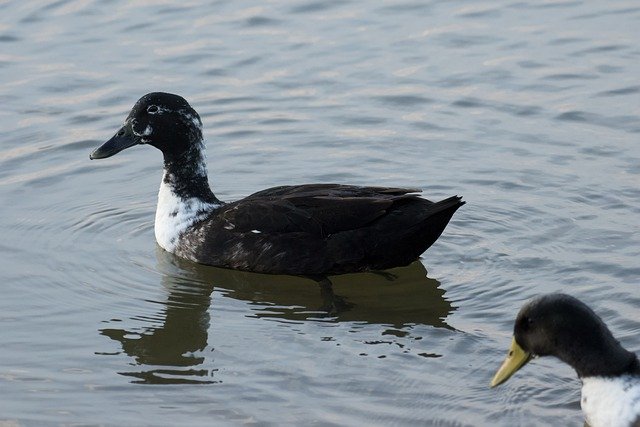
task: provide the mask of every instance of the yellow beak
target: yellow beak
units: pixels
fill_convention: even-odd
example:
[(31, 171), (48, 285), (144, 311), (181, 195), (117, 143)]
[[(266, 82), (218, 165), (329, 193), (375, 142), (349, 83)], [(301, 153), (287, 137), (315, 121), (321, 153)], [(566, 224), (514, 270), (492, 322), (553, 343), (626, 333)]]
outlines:
[(507, 356), (491, 382), (491, 388), (501, 384), (507, 380), (531, 359), (532, 355), (521, 348), (516, 341), (514, 337), (512, 340), (511, 345)]

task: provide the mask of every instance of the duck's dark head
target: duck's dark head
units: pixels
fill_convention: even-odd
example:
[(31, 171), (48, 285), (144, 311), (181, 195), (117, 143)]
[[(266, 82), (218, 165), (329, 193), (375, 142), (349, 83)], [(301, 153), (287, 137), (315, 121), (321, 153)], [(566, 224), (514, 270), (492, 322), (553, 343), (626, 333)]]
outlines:
[(523, 366), (534, 356), (555, 356), (575, 369), (579, 377), (619, 375), (626, 372), (635, 373), (638, 369), (637, 357), (623, 348), (615, 339), (603, 321), (586, 305), (577, 299), (566, 294), (548, 294), (533, 300), (524, 305), (517, 316), (514, 327), (514, 336), (507, 357), (490, 384), (496, 386), (502, 383)]
[(202, 149), (202, 124), (199, 116), (186, 100), (180, 96), (168, 93), (154, 92), (143, 96), (136, 103), (127, 117), (123, 125), (113, 137), (90, 154), (90, 159), (100, 159), (112, 156), (125, 149), (140, 144), (146, 144), (151, 145), (161, 150), (165, 156), (165, 160), (176, 159), (191, 151)]

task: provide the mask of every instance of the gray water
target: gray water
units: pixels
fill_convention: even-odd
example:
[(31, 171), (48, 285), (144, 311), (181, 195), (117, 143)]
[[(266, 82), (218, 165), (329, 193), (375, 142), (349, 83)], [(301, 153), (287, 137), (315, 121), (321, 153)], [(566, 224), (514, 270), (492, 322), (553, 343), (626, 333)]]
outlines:
[[(637, 1), (347, 1), (130, 2), (87, 0), (0, 1), (0, 425), (505, 425), (582, 425), (578, 381), (570, 368), (553, 359), (535, 360), (499, 389), (487, 387), (509, 344), (513, 318), (525, 299), (560, 290), (586, 301), (602, 316), (627, 348), (640, 351), (640, 137), (640, 6)], [(337, 316), (325, 313), (327, 298), (312, 281), (284, 276), (265, 276), (200, 266), (176, 259), (155, 246), (153, 222), (162, 155), (149, 147), (136, 147), (104, 161), (89, 161), (88, 152), (113, 135), (137, 98), (151, 90), (181, 93), (203, 117), (211, 182), (219, 199), (232, 200), (270, 186), (317, 182), (418, 187), (432, 200), (460, 193), (466, 200), (438, 242), (413, 265), (392, 271), (394, 277), (366, 274), (335, 277), (334, 298), (345, 307)]]

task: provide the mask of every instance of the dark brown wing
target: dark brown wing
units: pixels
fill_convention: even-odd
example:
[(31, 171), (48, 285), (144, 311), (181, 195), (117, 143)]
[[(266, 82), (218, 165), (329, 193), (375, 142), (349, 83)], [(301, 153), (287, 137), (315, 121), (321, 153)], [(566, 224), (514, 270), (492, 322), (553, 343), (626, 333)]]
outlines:
[(286, 198), (309, 197), (334, 196), (347, 197), (366, 197), (390, 195), (403, 195), (413, 193), (419, 193), (423, 190), (417, 189), (386, 187), (373, 187), (369, 186), (365, 187), (339, 184), (303, 184), (305, 185), (285, 186), (275, 187), (259, 191), (245, 198), (244, 200), (259, 198)]
[(225, 222), (236, 231), (242, 232), (256, 231), (270, 233), (305, 232), (320, 236), (327, 236), (341, 231), (352, 230), (364, 227), (384, 215), (391, 206), (401, 200), (418, 198), (414, 193), (420, 190), (382, 187), (362, 187), (333, 184), (313, 184), (307, 185), (275, 187), (255, 193), (242, 200), (225, 206), (222, 216)]

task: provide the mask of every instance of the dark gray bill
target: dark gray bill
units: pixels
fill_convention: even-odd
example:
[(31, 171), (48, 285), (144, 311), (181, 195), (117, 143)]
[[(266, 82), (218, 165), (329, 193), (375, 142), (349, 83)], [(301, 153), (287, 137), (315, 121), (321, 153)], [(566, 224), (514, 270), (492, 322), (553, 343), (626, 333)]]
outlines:
[(110, 139), (102, 145), (93, 151), (90, 155), (90, 159), (101, 159), (110, 157), (127, 148), (140, 143), (140, 138), (134, 135), (130, 126), (129, 125), (125, 125)]

